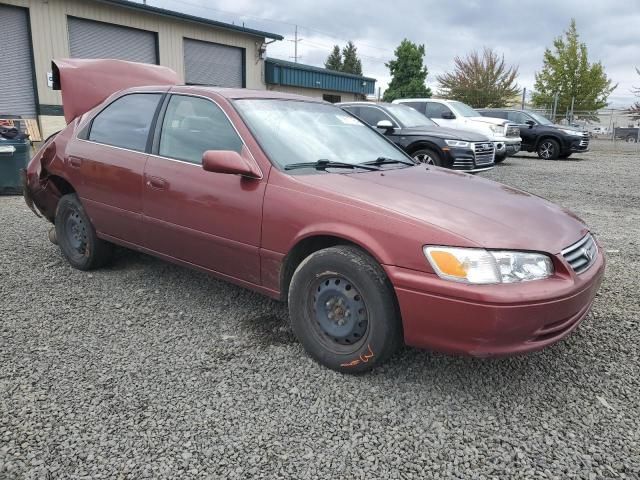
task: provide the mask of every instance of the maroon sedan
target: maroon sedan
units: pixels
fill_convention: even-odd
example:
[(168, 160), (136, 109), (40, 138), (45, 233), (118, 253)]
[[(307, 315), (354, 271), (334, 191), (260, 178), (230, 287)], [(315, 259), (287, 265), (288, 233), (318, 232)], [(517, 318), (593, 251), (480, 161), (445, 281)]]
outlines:
[(55, 83), (61, 87), (68, 126), (45, 144), (27, 167), (24, 194), (29, 205), (55, 224), (55, 236), (65, 258), (75, 267), (86, 271), (108, 263), (114, 243), (197, 269), (289, 303), (292, 329), (308, 353), (322, 365), (344, 372), (362, 372), (382, 363), (402, 344), (479, 356), (515, 354), (540, 349), (569, 335), (587, 314), (604, 274), (603, 252), (585, 224), (573, 214), (539, 197), (475, 176), (415, 163), (377, 132), (335, 106), (308, 98), (271, 92), (175, 85), (175, 73), (162, 68), (114, 61), (57, 61)]

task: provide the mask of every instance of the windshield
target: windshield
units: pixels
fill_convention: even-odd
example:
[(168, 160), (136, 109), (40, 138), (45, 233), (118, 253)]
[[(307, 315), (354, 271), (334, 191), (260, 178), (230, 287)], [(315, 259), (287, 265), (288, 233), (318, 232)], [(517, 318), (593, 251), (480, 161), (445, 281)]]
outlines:
[(467, 104), (457, 101), (453, 101), (449, 103), (456, 109), (456, 112), (465, 117), (479, 117), (482, 115)]
[(410, 107), (403, 105), (395, 104), (393, 105), (387, 105), (386, 110), (398, 120), (403, 127), (407, 128), (427, 126), (432, 127), (437, 125), (437, 124), (416, 110)]
[(545, 117), (537, 113), (533, 112), (527, 112), (534, 120), (540, 124), (545, 125), (550, 125), (554, 123)]
[(292, 100), (264, 99), (240, 99), (233, 103), (272, 162), (283, 168), (288, 165), (306, 162), (315, 162), (319, 160), (357, 164), (373, 161), (381, 157), (406, 161), (407, 157), (383, 137), (343, 110), (332, 105)]

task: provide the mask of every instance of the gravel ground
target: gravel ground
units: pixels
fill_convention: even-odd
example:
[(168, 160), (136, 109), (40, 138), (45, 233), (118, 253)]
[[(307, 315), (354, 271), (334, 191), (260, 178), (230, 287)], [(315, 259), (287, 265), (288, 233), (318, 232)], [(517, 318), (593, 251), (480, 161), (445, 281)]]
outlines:
[(88, 274), (71, 269), (45, 235), (49, 226), (28, 211), (21, 198), (0, 197), (0, 478), (328, 478), (332, 479), (417, 478), (640, 478), (640, 307), (637, 294), (640, 277), (640, 154), (636, 147), (596, 142), (591, 152), (565, 161), (542, 161), (529, 154), (511, 158), (484, 176), (542, 195), (574, 210), (591, 225), (608, 252), (608, 274), (590, 315), (571, 338), (545, 351), (519, 358), (488, 360), (453, 357), (407, 348), (374, 373), (359, 377), (343, 376), (313, 364), (291, 335), (284, 306), (250, 292), (137, 253), (121, 251), (112, 267)]

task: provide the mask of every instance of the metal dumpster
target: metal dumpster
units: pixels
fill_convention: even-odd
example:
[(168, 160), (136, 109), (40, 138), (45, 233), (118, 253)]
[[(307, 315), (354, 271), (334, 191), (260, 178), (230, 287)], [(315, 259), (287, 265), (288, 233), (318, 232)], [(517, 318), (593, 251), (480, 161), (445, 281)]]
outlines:
[(30, 142), (28, 138), (24, 139), (7, 139), (0, 136), (0, 195), (15, 194), (22, 194), (22, 184), (20, 171), (25, 168), (30, 158)]

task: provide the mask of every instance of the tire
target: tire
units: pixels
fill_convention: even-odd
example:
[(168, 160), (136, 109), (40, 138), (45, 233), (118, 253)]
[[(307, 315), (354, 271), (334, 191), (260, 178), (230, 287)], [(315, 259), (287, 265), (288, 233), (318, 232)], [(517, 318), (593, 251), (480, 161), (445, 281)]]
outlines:
[(558, 158), (561, 159), (565, 159), (569, 158), (572, 154), (574, 152), (568, 152), (570, 153), (565, 153), (558, 155)]
[(626, 142), (629, 143), (635, 143), (637, 142), (637, 138), (634, 136), (630, 135), (626, 137)]
[(434, 150), (430, 148), (422, 148), (412, 153), (412, 158), (420, 163), (437, 166), (442, 166), (442, 159), (439, 153)]
[(496, 155), (494, 159), (494, 163), (497, 164), (502, 163), (507, 157), (506, 153), (505, 155)]
[(112, 255), (113, 245), (97, 237), (95, 230), (84, 210), (76, 194), (66, 194), (59, 200), (56, 211), (55, 222), (56, 239), (63, 254), (69, 263), (75, 268), (81, 270), (90, 270), (98, 268), (108, 263)]
[(538, 143), (537, 152), (539, 158), (546, 160), (555, 160), (558, 158), (560, 151), (560, 147), (559, 143), (555, 140), (550, 138), (545, 138)]
[(314, 253), (301, 262), (292, 277), (288, 298), (290, 317), (293, 331), (309, 355), (320, 364), (339, 372), (355, 374), (368, 371), (383, 363), (396, 351), (402, 340), (401, 321), (393, 288), (380, 265), (362, 250), (351, 246), (337, 246), (324, 249)]

